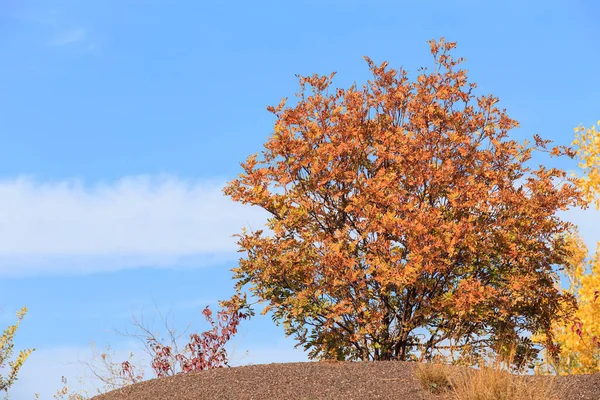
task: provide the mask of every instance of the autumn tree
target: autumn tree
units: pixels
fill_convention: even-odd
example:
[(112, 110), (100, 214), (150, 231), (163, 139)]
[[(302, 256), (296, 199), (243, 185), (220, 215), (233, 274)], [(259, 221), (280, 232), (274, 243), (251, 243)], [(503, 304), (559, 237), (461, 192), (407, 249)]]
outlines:
[[(577, 147), (577, 154), (580, 160), (579, 167), (583, 169), (584, 174), (579, 183), (587, 200), (595, 202), (596, 210), (600, 210), (600, 130), (593, 125), (588, 129), (580, 125), (574, 129), (576, 133), (576, 137), (572, 144)], [(600, 129), (600, 119), (597, 124)]]
[[(566, 235), (569, 245), (569, 254), (567, 266), (564, 271), (569, 283), (568, 291), (577, 299), (578, 309), (570, 320), (555, 322), (554, 332), (561, 349), (560, 357), (553, 362), (549, 359), (547, 363), (551, 365), (554, 372), (561, 374), (600, 373), (600, 243), (597, 244), (595, 255), (593, 259), (587, 260), (588, 249), (576, 230), (573, 234)], [(600, 150), (600, 131), (594, 126), (587, 128), (580, 126), (575, 128), (576, 137), (572, 144), (577, 147), (577, 155), (580, 161), (579, 167), (583, 169), (584, 175), (577, 181), (587, 201), (595, 202), (596, 210), (600, 209)]]
[[(572, 144), (577, 147), (577, 155), (580, 160), (579, 166), (584, 172), (584, 176), (578, 180), (578, 184), (584, 193), (586, 200), (595, 202), (596, 210), (600, 210), (600, 130), (593, 126), (586, 128), (580, 125), (574, 129), (576, 133), (576, 137)], [(600, 297), (600, 285), (598, 285), (593, 288), (594, 299)], [(600, 241), (597, 245), (596, 253), (600, 252)], [(600, 120), (596, 123), (600, 127)], [(600, 343), (600, 334), (597, 339)]]
[(559, 235), (573, 226), (555, 216), (555, 211), (585, 204), (580, 191), (562, 169), (540, 167), (534, 171), (524, 165), (534, 150), (574, 158), (573, 149), (563, 146), (546, 149), (549, 142), (535, 135), (535, 147), (504, 139), (518, 123), (498, 108), (495, 96), (476, 96), (466, 73), (450, 53), (456, 44), (442, 40), (429, 42), (434, 60), (433, 72), (423, 68), (413, 82), (405, 70), (388, 68), (388, 63), (377, 64), (365, 57), (374, 78), (361, 87), (332, 88), (333, 75), (299, 77), (298, 103), (268, 108), (277, 118), (261, 157), (254, 153), (242, 165), (244, 172), (223, 189), (233, 200), (263, 208), (270, 214), (267, 224), (268, 232), (243, 230), (237, 242), (245, 256), (233, 271), (239, 293), (247, 288), (273, 312), (273, 320), (284, 325), (286, 335), (293, 335), (313, 359), (378, 360), (428, 358), (447, 347), (471, 354), (516, 345), (522, 363), (533, 358), (538, 350), (527, 337), (531, 331), (545, 334), (544, 345), (557, 355), (551, 323), (574, 311), (574, 297), (557, 289), (557, 271), (566, 264), (566, 240)]
[(600, 372), (600, 295), (596, 289), (600, 286), (600, 247), (597, 248), (596, 253), (593, 259), (588, 259), (588, 248), (576, 229), (574, 232), (564, 235), (568, 242), (568, 251), (567, 266), (564, 270), (564, 275), (568, 282), (567, 292), (574, 296), (577, 301), (578, 310), (567, 320), (554, 322), (553, 330), (556, 341), (560, 347), (560, 353), (557, 359), (543, 359), (543, 363), (540, 363), (538, 371), (545, 373), (555, 373), (560, 375), (593, 373)]

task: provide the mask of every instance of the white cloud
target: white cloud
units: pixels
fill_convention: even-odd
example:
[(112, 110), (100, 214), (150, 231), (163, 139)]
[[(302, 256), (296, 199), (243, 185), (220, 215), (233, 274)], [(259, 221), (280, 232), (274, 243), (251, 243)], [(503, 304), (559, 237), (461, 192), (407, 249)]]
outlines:
[(88, 35), (85, 29), (81, 28), (73, 28), (60, 31), (56, 34), (51, 42), (51, 45), (60, 47), (69, 45), (86, 41)]
[(84, 50), (84, 52), (89, 52), (93, 51), (98, 47), (96, 43), (92, 41), (89, 29), (85, 28), (80, 21), (75, 21), (67, 15), (59, 10), (55, 9), (47, 10), (28, 11), (22, 10), (10, 13), (8, 17), (29, 26), (37, 29), (41, 28), (43, 36), (43, 44), (54, 47), (61, 47), (77, 45), (78, 50)]
[(86, 273), (144, 266), (192, 266), (238, 258), (236, 240), (232, 236), (246, 226), (257, 229), (263, 226), (267, 216), (263, 210), (233, 202), (222, 193), (222, 184), (208, 182), (188, 181), (166, 176), (156, 177), (141, 176), (124, 178), (116, 182), (88, 187), (77, 181), (40, 183), (28, 178), (17, 178), (0, 182), (0, 276), (26, 275), (44, 273)]
[[(237, 253), (236, 239), (231, 236), (247, 226), (253, 229), (262, 229), (268, 213), (261, 209), (235, 203), (222, 193), (223, 182), (189, 181), (167, 176), (135, 176), (109, 183), (85, 185), (77, 181), (40, 182), (24, 177), (0, 181), (0, 277), (16, 276), (107, 272), (143, 266), (185, 268), (236, 260), (241, 255)], [(592, 252), (599, 240), (600, 213), (592, 208), (586, 210), (574, 209), (559, 213), (560, 217), (576, 223)]]
[(44, 45), (58, 48), (65, 47), (72, 47), (76, 52), (87, 54), (96, 52), (100, 46), (96, 41), (94, 36), (87, 27), (87, 23), (83, 23), (70, 17), (60, 10), (55, 9), (47, 10), (27, 11), (23, 10), (10, 13), (8, 17), (28, 26), (32, 27), (42, 35), (39, 38)]

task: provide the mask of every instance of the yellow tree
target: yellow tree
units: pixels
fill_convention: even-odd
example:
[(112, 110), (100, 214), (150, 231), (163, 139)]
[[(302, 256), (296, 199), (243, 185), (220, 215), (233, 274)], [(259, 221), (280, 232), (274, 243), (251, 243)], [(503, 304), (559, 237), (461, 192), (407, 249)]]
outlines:
[(596, 288), (600, 287), (600, 246), (597, 250), (593, 260), (587, 259), (588, 249), (576, 229), (573, 234), (565, 234), (568, 244), (568, 265), (564, 271), (570, 285), (566, 291), (575, 297), (578, 304), (578, 308), (572, 319), (555, 323), (554, 329), (554, 335), (560, 348), (560, 355), (557, 360), (545, 360), (554, 370), (554, 372), (562, 375), (600, 372), (600, 344), (598, 340), (600, 336), (600, 301), (597, 301), (599, 295)]
[[(585, 128), (580, 125), (574, 129), (577, 134), (575, 139), (572, 144), (578, 148), (577, 153), (581, 161), (579, 165), (584, 171), (584, 177), (580, 179), (580, 186), (588, 201), (594, 201), (597, 210), (600, 209), (600, 131), (594, 124), (589, 128)], [(597, 124), (600, 128), (600, 119)]]
[[(571, 322), (555, 326), (555, 333), (557, 341), (561, 348), (561, 355), (559, 360), (554, 366), (556, 372), (560, 374), (574, 374), (600, 372), (600, 300), (600, 243), (598, 243), (595, 255), (592, 260), (586, 260), (588, 251), (582, 238), (576, 232), (572, 235), (566, 235), (569, 243), (569, 253), (568, 266), (565, 270), (569, 283), (569, 292), (577, 299), (578, 309)], [(577, 154), (580, 160), (579, 167), (583, 169), (585, 175), (577, 181), (582, 191), (586, 200), (595, 203), (597, 211), (600, 207), (600, 151), (600, 130), (593, 125), (588, 129), (580, 125), (574, 129), (576, 137), (572, 144), (577, 147)]]
[[(561, 352), (559, 359), (555, 362), (546, 359), (547, 363), (552, 365), (554, 372), (561, 374), (571, 374), (595, 372), (600, 371), (600, 304), (596, 301), (600, 295), (600, 246), (597, 246), (596, 254), (593, 260), (587, 260), (587, 247), (577, 232), (574, 234), (565, 236), (569, 244), (568, 249), (568, 265), (564, 271), (569, 283), (567, 291), (576, 298), (578, 305), (578, 310), (571, 319), (555, 325), (554, 330), (557, 342), (560, 346)], [(579, 167), (583, 169), (585, 175), (577, 180), (586, 200), (595, 203), (597, 210), (600, 206), (600, 175), (599, 171), (600, 163), (600, 131), (594, 126), (586, 128), (580, 125), (574, 129), (576, 136), (571, 145), (577, 146), (576, 152), (580, 160)], [(586, 273), (588, 265), (591, 269)]]
[[(18, 320), (15, 324), (8, 327), (0, 337), (0, 368), (4, 368), (7, 361), (11, 356), (14, 345), (13, 342), (14, 336), (21, 321), (27, 312), (27, 308), (23, 307), (20, 311), (16, 313)], [(21, 350), (15, 361), (8, 361), (9, 369), (7, 377), (0, 375), (0, 391), (3, 391), (7, 393), (9, 388), (17, 379), (17, 375), (24, 362), (35, 349), (29, 349), (25, 350)]]
[[(577, 154), (581, 161), (579, 165), (584, 171), (584, 177), (579, 180), (579, 186), (582, 190), (587, 201), (593, 201), (596, 206), (596, 210), (600, 209), (600, 129), (596, 130), (596, 126), (592, 125), (589, 129), (580, 125), (574, 129), (576, 133), (580, 132), (576, 137), (572, 144), (578, 147)], [(594, 288), (594, 296), (597, 298), (600, 294), (600, 284)], [(600, 128), (600, 120), (596, 123)]]

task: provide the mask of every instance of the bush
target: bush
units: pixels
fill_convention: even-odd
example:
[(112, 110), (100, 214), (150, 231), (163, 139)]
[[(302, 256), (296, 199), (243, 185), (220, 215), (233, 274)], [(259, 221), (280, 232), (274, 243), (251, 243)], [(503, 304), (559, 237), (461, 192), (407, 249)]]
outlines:
[[(13, 342), (14, 336), (20, 323), (27, 312), (27, 308), (23, 307), (20, 311), (16, 313), (18, 320), (14, 325), (10, 326), (5, 330), (0, 338), (0, 368), (4, 369), (7, 361), (12, 355), (14, 345)], [(0, 390), (8, 394), (8, 390), (17, 379), (17, 375), (24, 362), (35, 349), (29, 349), (25, 350), (21, 350), (15, 361), (8, 361), (9, 369), (7, 377), (0, 374)]]

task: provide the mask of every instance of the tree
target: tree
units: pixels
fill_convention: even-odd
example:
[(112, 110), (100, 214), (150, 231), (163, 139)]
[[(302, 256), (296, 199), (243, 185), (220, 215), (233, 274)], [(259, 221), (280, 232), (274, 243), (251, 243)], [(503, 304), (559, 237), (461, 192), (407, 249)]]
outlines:
[[(572, 144), (578, 147), (577, 154), (581, 161), (578, 166), (584, 170), (584, 176), (580, 181), (580, 185), (585, 196), (588, 201), (594, 201), (597, 210), (600, 209), (600, 174), (600, 130), (593, 125), (589, 128), (585, 128), (580, 125), (573, 130), (577, 133), (575, 139)], [(598, 125), (600, 129), (600, 119)]]
[[(579, 185), (582, 189), (587, 201), (594, 201), (596, 206), (596, 210), (600, 210), (600, 130), (596, 130), (596, 126), (586, 129), (580, 125), (574, 129), (576, 133), (581, 132), (571, 144), (578, 146), (577, 153), (581, 161), (579, 167), (584, 169), (584, 177), (578, 181)], [(593, 289), (594, 300), (600, 297), (600, 281)], [(600, 334), (596, 338), (597, 343), (600, 348)], [(600, 241), (597, 245), (596, 255), (600, 250)], [(592, 271), (599, 272), (593, 266)], [(597, 124), (600, 128), (600, 119)]]
[[(573, 227), (553, 214), (574, 205), (586, 206), (580, 191), (564, 171), (555, 168), (531, 170), (523, 165), (533, 150), (574, 158), (574, 150), (564, 145), (547, 150), (548, 142), (535, 135), (535, 147), (502, 138), (518, 124), (497, 108), (495, 96), (474, 96), (475, 84), (467, 81), (466, 70), (456, 69), (463, 59), (454, 60), (450, 54), (456, 43), (430, 40), (435, 69), (432, 73), (422, 68), (415, 82), (409, 80), (407, 71), (388, 68), (388, 62), (378, 66), (365, 57), (374, 79), (360, 88), (331, 89), (333, 75), (301, 77), (297, 105), (287, 107), (285, 98), (278, 106), (267, 108), (278, 118), (260, 159), (254, 153), (241, 165), (245, 171), (223, 189), (235, 201), (258, 206), (269, 212), (270, 237), (261, 231), (242, 231), (237, 242), (246, 256), (233, 271), (239, 293), (246, 287), (273, 312), (274, 322), (283, 322), (286, 334), (294, 336), (312, 358), (365, 360), (428, 358), (450, 346), (461, 354), (496, 350), (515, 344), (523, 362), (534, 358), (538, 350), (527, 337), (527, 332), (543, 332), (545, 346), (557, 355), (551, 323), (574, 311), (574, 297), (555, 288), (558, 277), (552, 266), (565, 267), (567, 242), (559, 235)], [(516, 181), (531, 171), (521, 184)]]
[[(23, 307), (20, 311), (16, 313), (18, 320), (15, 324), (8, 327), (0, 337), (0, 368), (4, 368), (8, 359), (12, 356), (12, 352), (14, 347), (13, 339), (17, 329), (21, 321), (27, 312), (27, 308)], [(8, 390), (17, 379), (17, 375), (24, 362), (35, 349), (28, 349), (26, 350), (21, 350), (15, 361), (8, 361), (9, 369), (8, 374), (5, 376), (0, 375), (0, 391), (8, 392)]]
[(591, 261), (587, 257), (588, 252), (587, 247), (576, 229), (574, 233), (565, 235), (569, 245), (568, 267), (563, 271), (570, 284), (567, 291), (575, 297), (577, 301), (578, 309), (571, 319), (564, 321), (555, 321), (553, 329), (556, 339), (561, 351), (557, 360), (544, 360), (547, 367), (540, 372), (553, 372), (561, 375), (594, 373), (600, 371), (600, 309), (599, 292), (595, 289), (600, 287), (600, 247), (597, 248), (595, 256)]
[[(569, 243), (569, 253), (568, 266), (565, 270), (569, 283), (569, 292), (577, 299), (578, 309), (572, 319), (555, 324), (554, 331), (561, 350), (560, 357), (554, 362), (548, 362), (557, 374), (575, 374), (600, 372), (600, 300), (600, 241), (597, 245), (595, 257), (591, 260), (587, 260), (587, 247), (577, 232), (573, 234), (566, 236)], [(595, 203), (596, 210), (600, 209), (600, 155), (600, 132), (594, 125), (590, 128), (585, 128), (580, 125), (574, 129), (576, 137), (571, 145), (578, 146), (577, 155), (580, 160), (579, 167), (584, 170), (584, 176), (578, 180), (578, 184), (584, 194), (586, 200)], [(589, 272), (586, 272), (589, 265)]]

